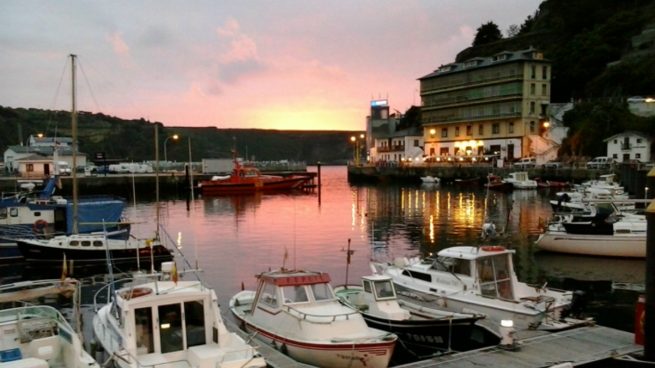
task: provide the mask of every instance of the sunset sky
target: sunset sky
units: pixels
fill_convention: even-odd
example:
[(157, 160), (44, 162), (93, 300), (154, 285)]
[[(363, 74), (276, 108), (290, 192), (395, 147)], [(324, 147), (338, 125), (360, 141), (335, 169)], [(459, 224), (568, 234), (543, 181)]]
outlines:
[(70, 76), (67, 57), (70, 53), (78, 54), (78, 109), (126, 118), (143, 118), (170, 126), (214, 126), (221, 128), (363, 130), (371, 99), (388, 98), (391, 108), (404, 112), (412, 105), (420, 104), (418, 78), (455, 59), (456, 53), (471, 45), (478, 26), (489, 21), (495, 22), (504, 34), (511, 24), (519, 25), (539, 7), (540, 0), (206, 0), (177, 1), (166, 0), (139, 1), (2, 0), (0, 6), (0, 106), (70, 110)]

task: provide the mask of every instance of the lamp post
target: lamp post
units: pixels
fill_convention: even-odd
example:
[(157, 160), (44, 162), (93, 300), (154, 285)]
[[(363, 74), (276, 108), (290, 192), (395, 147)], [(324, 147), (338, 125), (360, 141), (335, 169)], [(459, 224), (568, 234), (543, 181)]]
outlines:
[(361, 161), (360, 160), (360, 141), (363, 141), (365, 138), (365, 134), (361, 133), (358, 140), (358, 137), (354, 135), (350, 137), (351, 142), (354, 144), (353, 161), (354, 165), (356, 166), (360, 166)]
[(167, 157), (167, 153), (166, 144), (168, 140), (172, 138), (173, 140), (177, 140), (179, 137), (178, 133), (173, 135), (166, 138), (163, 145), (164, 145), (164, 160), (166, 163), (168, 162)]

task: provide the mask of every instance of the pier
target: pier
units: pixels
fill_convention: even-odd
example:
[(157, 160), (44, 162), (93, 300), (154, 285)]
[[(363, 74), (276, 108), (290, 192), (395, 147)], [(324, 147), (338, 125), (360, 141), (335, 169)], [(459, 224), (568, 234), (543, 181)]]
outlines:
[(594, 325), (553, 333), (538, 331), (524, 331), (517, 333), (518, 341), (516, 350), (502, 348), (498, 346), (490, 347), (438, 357), (413, 363), (406, 364), (398, 367), (407, 368), (428, 368), (435, 367), (442, 368), (455, 367), (459, 368), (476, 367), (548, 367), (566, 364), (560, 366), (580, 366), (598, 362), (609, 362), (609, 366), (617, 366), (618, 362), (611, 363), (612, 359), (629, 354), (641, 352), (643, 348), (634, 344), (634, 334), (606, 327)]

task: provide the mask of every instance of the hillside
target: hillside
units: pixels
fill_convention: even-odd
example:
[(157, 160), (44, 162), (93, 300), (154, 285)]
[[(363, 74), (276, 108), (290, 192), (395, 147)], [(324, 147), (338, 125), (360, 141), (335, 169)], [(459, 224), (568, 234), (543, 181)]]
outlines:
[(566, 102), (573, 100), (654, 94), (655, 80), (655, 38), (655, 1), (581, 0), (577, 1), (557, 0), (547, 0), (542, 2), (538, 10), (524, 21), (517, 35), (479, 46), (467, 48), (458, 54), (457, 62), (476, 56), (483, 56), (506, 50), (519, 50), (532, 46), (544, 52), (544, 56), (553, 63), (552, 95), (552, 102)]
[[(320, 161), (327, 164), (336, 163), (344, 163), (353, 157), (353, 148), (349, 139), (353, 132), (343, 131), (285, 131), (250, 129), (220, 129), (213, 127), (190, 128), (186, 127), (164, 127), (161, 123), (149, 122), (143, 119), (127, 120), (101, 114), (78, 112), (78, 125), (79, 151), (85, 153), (90, 157), (97, 152), (104, 152), (108, 158), (119, 159), (127, 161), (154, 160), (154, 125), (159, 124), (159, 141), (160, 159), (163, 159), (164, 143), (167, 137), (178, 134), (182, 137), (177, 142), (170, 138), (166, 144), (166, 155), (169, 160), (187, 161), (189, 154), (188, 140), (190, 137), (193, 161), (198, 161), (204, 158), (231, 158), (231, 150), (235, 145), (240, 155), (259, 160), (301, 160), (311, 164)], [(0, 149), (4, 152), (8, 146), (25, 142), (31, 134), (43, 133), (47, 136), (71, 136), (70, 112), (33, 109), (12, 108), (0, 106), (0, 124), (3, 133), (0, 137)]]

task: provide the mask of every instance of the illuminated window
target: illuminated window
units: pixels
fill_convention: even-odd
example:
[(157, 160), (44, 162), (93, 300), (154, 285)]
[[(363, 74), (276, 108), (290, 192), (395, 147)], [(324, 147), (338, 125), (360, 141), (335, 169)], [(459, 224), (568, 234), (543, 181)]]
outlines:
[(500, 127), (499, 123), (493, 123), (492, 126), (492, 134), (500, 134)]
[(448, 137), (448, 129), (446, 128), (442, 128), (441, 133), (441, 137), (444, 138)]

